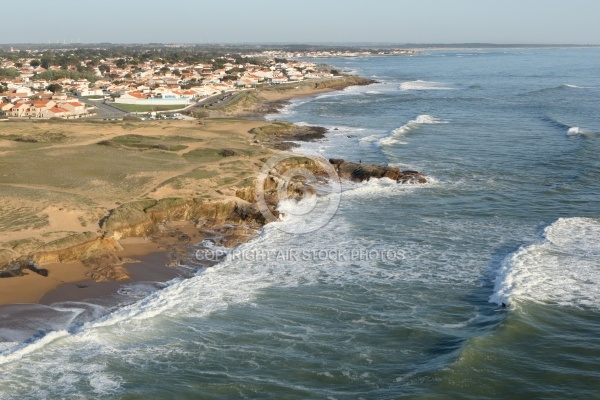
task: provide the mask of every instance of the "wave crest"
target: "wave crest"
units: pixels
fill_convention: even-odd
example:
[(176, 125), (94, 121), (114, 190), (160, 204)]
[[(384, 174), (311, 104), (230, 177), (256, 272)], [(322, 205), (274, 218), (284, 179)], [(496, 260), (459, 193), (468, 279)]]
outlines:
[(417, 80), (415, 81), (410, 81), (401, 83), (400, 90), (405, 91), (414, 91), (435, 90), (452, 90), (453, 88), (444, 83), (431, 81)]
[(600, 308), (600, 220), (588, 218), (561, 218), (545, 229), (542, 240), (538, 243), (523, 247), (503, 261), (495, 283), (494, 293), (490, 298), (490, 302), (499, 304), (504, 303), (531, 301), (539, 303), (554, 303), (565, 306)]
[(390, 135), (380, 140), (379, 143), (381, 145), (389, 145), (401, 143), (400, 139), (404, 136), (409, 132), (417, 128), (422, 125), (447, 123), (448, 122), (437, 118), (430, 115), (419, 115), (419, 116), (400, 127), (392, 131)]

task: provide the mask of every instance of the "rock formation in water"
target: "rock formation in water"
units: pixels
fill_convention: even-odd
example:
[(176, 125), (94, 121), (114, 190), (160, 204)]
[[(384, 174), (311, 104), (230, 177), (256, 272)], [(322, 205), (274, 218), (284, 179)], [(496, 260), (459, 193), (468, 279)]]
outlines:
[(408, 170), (403, 171), (398, 168), (386, 166), (375, 165), (371, 165), (359, 163), (348, 162), (342, 159), (330, 159), (329, 161), (337, 171), (340, 178), (356, 182), (368, 181), (372, 178), (388, 178), (400, 183), (422, 184), (427, 182), (426, 176), (416, 171)]

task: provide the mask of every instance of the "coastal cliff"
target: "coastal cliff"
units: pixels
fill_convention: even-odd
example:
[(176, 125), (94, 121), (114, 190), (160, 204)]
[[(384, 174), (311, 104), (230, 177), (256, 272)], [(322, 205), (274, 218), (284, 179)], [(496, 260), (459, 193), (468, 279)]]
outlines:
[[(236, 190), (234, 196), (221, 199), (183, 198), (147, 199), (124, 204), (110, 211), (108, 215), (99, 222), (100, 229), (96, 232), (87, 232), (70, 236), (47, 244), (26, 255), (13, 259), (14, 253), (7, 254), (5, 259), (0, 261), (0, 274), (6, 277), (22, 275), (24, 269), (28, 269), (39, 273), (37, 264), (51, 262), (81, 261), (91, 268), (90, 276), (95, 280), (102, 281), (111, 279), (120, 280), (127, 279), (127, 272), (122, 268), (123, 262), (115, 255), (121, 248), (118, 240), (130, 237), (146, 237), (159, 234), (162, 227), (176, 221), (189, 221), (198, 229), (220, 229), (227, 227), (227, 234), (224, 240), (225, 244), (232, 246), (251, 239), (248, 230), (256, 230), (265, 224), (266, 220), (257, 207), (257, 197), (256, 188), (254, 184)], [(279, 201), (277, 189), (286, 183), (288, 196), (299, 199), (308, 194), (314, 194), (314, 190), (301, 181), (287, 183), (282, 176), (287, 170), (300, 168), (309, 170), (318, 175), (322, 173), (319, 167), (312, 159), (299, 156), (290, 159), (273, 169), (265, 181), (264, 196), (271, 211), (276, 214), (276, 206)], [(389, 178), (401, 184), (408, 183), (427, 183), (427, 178), (417, 171), (402, 171), (398, 168), (359, 164), (338, 159), (330, 159), (331, 163), (341, 178), (357, 182), (365, 181), (374, 178)]]
[[(41, 204), (37, 215), (26, 214), (19, 198), (7, 197), (13, 211), (6, 224), (22, 223), (23, 228), (15, 238), (8, 232), (0, 246), (0, 277), (19, 276), (31, 272), (46, 276), (48, 271), (39, 266), (48, 263), (78, 261), (88, 268), (87, 276), (96, 281), (127, 280), (126, 259), (119, 258), (120, 240), (127, 238), (148, 237), (158, 242), (169, 236), (187, 244), (192, 238), (172, 231), (172, 223), (184, 221), (199, 235), (218, 233), (220, 244), (231, 247), (251, 239), (267, 221), (257, 205), (256, 175), (269, 157), (296, 146), (294, 142), (321, 140), (328, 131), (323, 127), (298, 126), (291, 123), (219, 118), (169, 124), (125, 121), (121, 124), (99, 125), (83, 122), (79, 125), (47, 126), (54, 130), (61, 129), (61, 142), (48, 142), (48, 152), (41, 146), (37, 157), (49, 164), (23, 177), (29, 188), (48, 187), (49, 180), (58, 188), (46, 194), (63, 201), (57, 205)], [(263, 115), (277, 110), (290, 99), (344, 88), (353, 85), (369, 85), (373, 80), (350, 76), (329, 80), (305, 82), (295, 86), (285, 85), (244, 92), (235, 100), (210, 111), (217, 116)], [(311, 170), (320, 180), (327, 177), (312, 158), (294, 155), (269, 172), (262, 191), (270, 213), (276, 216), (281, 186), (286, 188), (288, 198), (298, 199), (316, 193), (312, 187), (300, 179), (286, 181), (285, 172), (293, 168)], [(389, 178), (401, 183), (425, 183), (427, 178), (415, 171), (401, 171), (396, 168), (361, 164), (331, 159), (331, 164), (341, 178), (357, 182), (374, 178)], [(53, 170), (59, 169), (66, 154), (68, 163), (86, 163), (90, 168), (82, 171), (70, 169), (62, 175)], [(30, 143), (19, 142), (4, 154), (18, 160), (20, 150), (29, 151)], [(20, 176), (25, 170), (3, 175), (0, 182), (18, 192), (25, 189), (13, 185), (12, 176)], [(40, 131), (41, 123), (5, 125), (14, 130)], [(73, 209), (73, 195), (85, 204), (113, 204), (113, 207), (95, 206), (82, 211), (80, 203)], [(81, 160), (69, 158), (75, 145), (79, 154), (86, 154)], [(116, 160), (114, 166), (105, 167), (106, 158)], [(50, 179), (45, 175), (48, 170), (54, 171)], [(62, 189), (79, 186), (79, 191)], [(164, 172), (156, 166), (165, 164)], [(97, 176), (91, 176), (89, 171), (98, 172)], [(3, 221), (0, 211), (0, 228)]]

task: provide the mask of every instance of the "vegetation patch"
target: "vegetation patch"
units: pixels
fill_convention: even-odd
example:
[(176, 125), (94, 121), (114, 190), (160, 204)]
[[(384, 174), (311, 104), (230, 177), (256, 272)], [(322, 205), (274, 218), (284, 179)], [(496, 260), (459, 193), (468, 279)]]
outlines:
[(37, 210), (27, 207), (22, 207), (20, 208), (0, 208), (0, 231), (5, 232), (12, 232), (25, 229), (38, 229), (49, 224), (48, 215), (44, 214), (38, 215)]
[(131, 134), (129, 135), (118, 136), (109, 140), (104, 140), (98, 143), (100, 145), (141, 150), (149, 150), (154, 149), (174, 152), (186, 149), (188, 147), (180, 142), (196, 142), (200, 140), (179, 136), (170, 136), (156, 137)]
[(52, 131), (45, 131), (45, 132), (18, 134), (1, 135), (0, 138), (2, 139), (14, 141), (18, 142), (31, 143), (57, 143), (65, 141), (67, 137), (64, 133), (60, 132)]
[(25, 238), (27, 239), (16, 240), (5, 243), (4, 246), (9, 249), (13, 250), (21, 254), (30, 252), (36, 249), (45, 243), (39, 239), (35, 238)]
[(294, 129), (294, 124), (287, 122), (273, 122), (273, 123), (263, 126), (251, 129), (249, 133), (253, 134), (259, 138), (266, 138), (270, 136), (288, 135), (292, 133)]
[(202, 162), (212, 162), (217, 161), (225, 157), (225, 156), (221, 154), (222, 150), (218, 149), (210, 148), (203, 148), (197, 149), (183, 154), (183, 157), (191, 161)]

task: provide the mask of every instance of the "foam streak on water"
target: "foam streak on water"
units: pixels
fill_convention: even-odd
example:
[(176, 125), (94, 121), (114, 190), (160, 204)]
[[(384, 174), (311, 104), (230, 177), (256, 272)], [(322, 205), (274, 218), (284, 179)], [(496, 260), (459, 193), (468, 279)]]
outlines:
[(450, 90), (453, 88), (448, 85), (444, 83), (438, 82), (419, 80), (415, 80), (417, 81), (404, 82), (400, 85), (400, 89), (404, 91), (416, 91), (437, 90)]

